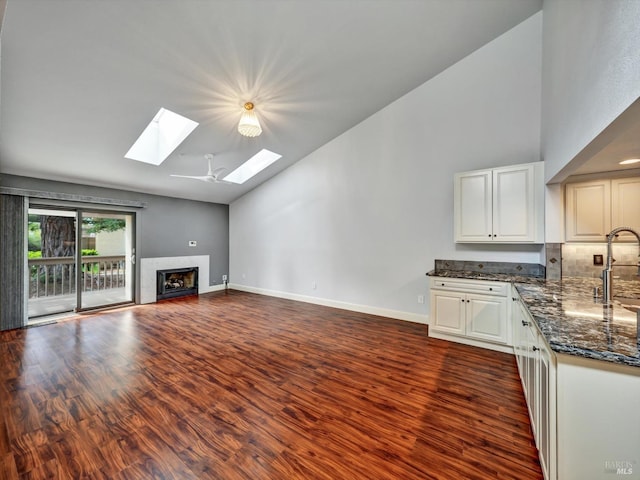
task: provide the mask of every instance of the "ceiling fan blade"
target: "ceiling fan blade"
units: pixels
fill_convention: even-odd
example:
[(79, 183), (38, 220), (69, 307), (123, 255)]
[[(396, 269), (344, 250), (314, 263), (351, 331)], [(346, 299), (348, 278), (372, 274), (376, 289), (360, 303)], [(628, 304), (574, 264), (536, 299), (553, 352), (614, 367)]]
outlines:
[(207, 161), (208, 165), (208, 171), (207, 175), (203, 176), (191, 176), (185, 175), (171, 174), (172, 177), (192, 179), (198, 180), (210, 183), (215, 183), (232, 184), (232, 182), (225, 181), (219, 178), (228, 168), (222, 167), (216, 168), (214, 171), (213, 166), (214, 155), (212, 154), (203, 155)]
[(170, 176), (179, 178), (183, 178), (199, 180), (204, 181), (209, 181), (213, 178), (209, 175), (203, 176), (193, 176), (181, 175), (171, 174)]

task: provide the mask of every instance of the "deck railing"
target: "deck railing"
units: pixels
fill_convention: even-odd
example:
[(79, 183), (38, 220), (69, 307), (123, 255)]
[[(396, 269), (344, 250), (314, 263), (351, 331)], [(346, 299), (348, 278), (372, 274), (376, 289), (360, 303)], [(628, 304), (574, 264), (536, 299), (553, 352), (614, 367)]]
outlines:
[[(55, 257), (51, 258), (28, 259), (29, 277), (29, 298), (34, 298), (73, 294), (76, 293), (76, 274), (75, 257)], [(117, 256), (83, 256), (81, 266), (81, 287), (83, 292), (96, 291), (124, 287), (126, 282), (126, 263), (124, 254)]]

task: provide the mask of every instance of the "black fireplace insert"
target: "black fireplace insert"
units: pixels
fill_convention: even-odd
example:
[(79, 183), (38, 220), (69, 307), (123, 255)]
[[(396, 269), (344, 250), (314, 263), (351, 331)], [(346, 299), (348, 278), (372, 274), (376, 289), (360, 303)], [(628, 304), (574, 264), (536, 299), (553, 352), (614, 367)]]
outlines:
[(178, 268), (180, 269), (157, 270), (157, 300), (198, 294), (198, 267)]

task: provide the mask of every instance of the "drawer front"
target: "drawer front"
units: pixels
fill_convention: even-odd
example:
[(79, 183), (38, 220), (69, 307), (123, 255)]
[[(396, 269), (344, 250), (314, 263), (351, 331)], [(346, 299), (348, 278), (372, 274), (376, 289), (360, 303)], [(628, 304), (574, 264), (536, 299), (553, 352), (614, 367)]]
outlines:
[(490, 281), (473, 280), (439, 277), (432, 277), (430, 280), (430, 285), (431, 289), (460, 291), (470, 293), (480, 293), (490, 295), (503, 296), (507, 296), (510, 290), (510, 284), (506, 283)]

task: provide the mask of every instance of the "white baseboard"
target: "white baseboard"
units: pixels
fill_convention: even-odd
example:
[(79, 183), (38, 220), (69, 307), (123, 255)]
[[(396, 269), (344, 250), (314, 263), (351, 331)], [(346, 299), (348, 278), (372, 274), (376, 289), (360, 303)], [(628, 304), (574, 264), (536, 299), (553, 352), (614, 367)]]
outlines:
[(230, 283), (228, 287), (236, 290), (292, 300), (332, 307), (352, 311), (418, 323), (425, 324), (429, 324), (429, 316), (414, 313), (356, 304), (340, 301), (285, 292), (278, 291), (243, 285)]
[(212, 285), (206, 286), (198, 292), (201, 294), (202, 293), (209, 293), (224, 290), (226, 285), (222, 284), (217, 284), (219, 285)]

